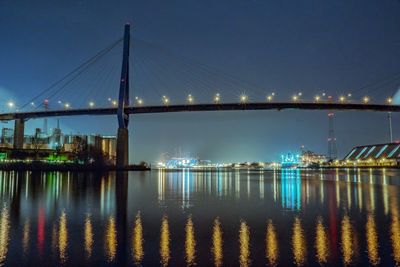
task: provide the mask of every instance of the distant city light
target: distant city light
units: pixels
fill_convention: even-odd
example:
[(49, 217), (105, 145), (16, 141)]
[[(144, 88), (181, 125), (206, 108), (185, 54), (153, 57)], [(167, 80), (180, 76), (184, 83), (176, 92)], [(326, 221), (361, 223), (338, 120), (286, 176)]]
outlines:
[(367, 96), (366, 95), (363, 99), (363, 103), (365, 103), (365, 104), (369, 102), (370, 100), (371, 99)]
[(347, 99), (343, 96), (340, 96), (339, 99), (340, 102), (343, 102)]
[(320, 96), (318, 95), (317, 94), (314, 98), (315, 101), (318, 102), (320, 101)]
[(246, 103), (248, 100), (248, 96), (246, 94), (242, 94), (240, 97), (240, 102), (242, 103)]
[(268, 95), (267, 97), (267, 101), (270, 102), (272, 101), (273, 97), (272, 95)]
[(143, 104), (143, 100), (140, 98), (138, 98), (137, 101), (138, 105), (142, 105)]
[(94, 107), (95, 105), (96, 104), (92, 101), (89, 102), (89, 107)]
[(388, 104), (392, 104), (393, 100), (390, 96), (389, 99), (388, 97), (386, 101)]
[(70, 104), (69, 103), (65, 103), (64, 107), (66, 108), (70, 108)]
[(294, 95), (292, 98), (292, 100), (295, 102), (299, 100), (297, 99), (299, 99), (297, 95)]
[(113, 100), (111, 101), (113, 106), (117, 106), (117, 101), (115, 100)]

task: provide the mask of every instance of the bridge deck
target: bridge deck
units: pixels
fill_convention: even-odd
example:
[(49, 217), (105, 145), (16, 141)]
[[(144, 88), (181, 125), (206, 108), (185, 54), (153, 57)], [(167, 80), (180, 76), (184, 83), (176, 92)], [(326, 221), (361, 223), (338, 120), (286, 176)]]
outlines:
[[(400, 105), (370, 104), (340, 103), (313, 103), (279, 102), (275, 102), (271, 103), (232, 103), (210, 104), (195, 104), (159, 106), (143, 106), (135, 107), (131, 106), (126, 108), (127, 113), (132, 114), (163, 113), (173, 112), (214, 111), (254, 110), (279, 110), (290, 109), (313, 110), (363, 111), (386, 112), (400, 112)], [(74, 109), (53, 110), (7, 113), (0, 113), (0, 120), (7, 120), (24, 119), (48, 117), (70, 116), (87, 115), (113, 115), (117, 113), (117, 108), (111, 107), (109, 108), (96, 108)]]

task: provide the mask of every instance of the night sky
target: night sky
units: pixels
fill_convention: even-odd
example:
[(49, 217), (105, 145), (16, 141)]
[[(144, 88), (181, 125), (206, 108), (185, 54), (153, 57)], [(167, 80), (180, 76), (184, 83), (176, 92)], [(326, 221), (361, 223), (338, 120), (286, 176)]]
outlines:
[[(140, 58), (133, 64), (131, 96), (142, 96), (145, 102), (161, 103), (151, 90), (153, 75), (143, 75), (141, 61), (146, 62), (147, 55), (153, 51), (140, 46), (148, 42), (175, 54), (209, 66), (247, 83), (257, 85), (258, 90), (243, 89), (253, 101), (263, 101), (268, 93), (275, 92), (280, 100), (288, 99), (297, 92), (302, 92), (304, 99), (312, 99), (314, 95), (323, 91), (334, 97), (351, 92), (357, 100), (368, 94), (373, 102), (383, 102), (385, 98), (394, 94), (400, 86), (400, 79), (391, 79), (400, 73), (400, 1), (395, 0), (275, 1), (151, 1), (65, 1), (28, 1), (0, 0), (0, 111), (8, 111), (7, 102), (13, 100), (19, 107), (88, 58), (122, 36), (124, 23), (129, 22), (133, 25), (133, 61)], [(130, 161), (155, 161), (165, 152), (172, 154), (179, 148), (201, 158), (219, 162), (238, 161), (276, 161), (281, 153), (298, 150), (301, 145), (326, 155), (328, 127), (327, 111), (278, 111), (215, 112), (141, 115), (130, 117)], [(335, 126), (339, 156), (343, 156), (355, 145), (387, 142), (389, 138), (387, 114), (367, 112), (337, 112)], [(117, 134), (117, 117), (82, 117), (61, 118), (61, 125), (65, 133), (88, 133)], [(170, 84), (169, 89), (157, 87), (161, 94), (168, 94), (175, 103), (182, 103), (189, 92), (196, 96), (201, 95), (203, 103), (217, 91), (213, 88), (199, 90), (193, 81), (191, 90)], [(239, 96), (242, 91), (219, 86), (218, 91), (222, 96)], [(43, 124), (40, 119), (27, 122), (27, 134)], [(399, 115), (395, 114), (393, 118), (395, 138), (400, 139)], [(165, 81), (185, 79), (184, 74), (172, 76), (163, 71)], [(122, 52), (118, 50), (111, 61), (118, 70)], [(110, 94), (116, 95), (118, 90), (118, 72), (115, 81), (111, 83)], [(83, 92), (70, 89), (78, 100)], [(49, 127), (55, 127), (55, 119), (49, 119)], [(171, 60), (171, 70), (179, 67)], [(11, 123), (2, 123), (2, 127), (11, 127)], [(157, 61), (158, 55), (154, 54), (151, 60)], [(196, 75), (194, 67), (191, 77)], [(72, 107), (76, 99), (71, 98)], [(378, 80), (384, 83), (374, 85)]]

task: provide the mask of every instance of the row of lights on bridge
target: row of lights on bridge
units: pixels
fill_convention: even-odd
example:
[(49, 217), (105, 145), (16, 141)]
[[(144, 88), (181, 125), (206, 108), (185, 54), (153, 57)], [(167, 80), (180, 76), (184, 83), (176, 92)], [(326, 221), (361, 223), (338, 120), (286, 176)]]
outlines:
[[(324, 92), (323, 94), (314, 96), (314, 103), (325, 101), (333, 102), (333, 96), (327, 96)], [(350, 93), (345, 96), (343, 95), (338, 98), (339, 103), (345, 103), (349, 102), (352, 95)], [(302, 93), (301, 92), (292, 96), (292, 102), (301, 102)], [(248, 103), (249, 98), (246, 94), (241, 94), (239, 98), (241, 104)], [(170, 99), (165, 95), (160, 99), (164, 105), (170, 105)], [(213, 102), (217, 104), (221, 103), (221, 97), (219, 93), (214, 95)], [(190, 93), (186, 99), (187, 104), (194, 104), (194, 98)], [(71, 104), (67, 102), (65, 103), (59, 100), (58, 103), (66, 109), (71, 108)], [(118, 105), (118, 101), (114, 99), (108, 98), (108, 101), (112, 106), (117, 107)], [(267, 102), (272, 102), (275, 96), (275, 93), (272, 93), (266, 96)], [(135, 101), (137, 105), (141, 106), (144, 102), (142, 98), (135, 97)], [(370, 99), (367, 95), (362, 98), (362, 103), (366, 104), (370, 103)], [(16, 106), (13, 101), (8, 101), (7, 105), (10, 109)], [(95, 102), (91, 100), (88, 104), (89, 108), (95, 108)], [(386, 104), (392, 104), (394, 100), (390, 97), (386, 99)], [(35, 102), (31, 102), (31, 106), (35, 106)]]

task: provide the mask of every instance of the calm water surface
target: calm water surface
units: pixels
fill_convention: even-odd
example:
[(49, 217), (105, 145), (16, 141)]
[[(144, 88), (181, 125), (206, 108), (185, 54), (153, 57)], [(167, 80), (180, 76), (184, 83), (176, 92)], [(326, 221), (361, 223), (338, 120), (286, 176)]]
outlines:
[(400, 216), (399, 211), (400, 171), (388, 170), (340, 170), (310, 171), (302, 170), (264, 171), (200, 172), (166, 172), (162, 171), (97, 174), (85, 173), (60, 173), (0, 172), (0, 264), (8, 266), (80, 266), (84, 265), (101, 266), (123, 265), (162, 266), (310, 266), (366, 266), (370, 265), (391, 266), (400, 265)]

